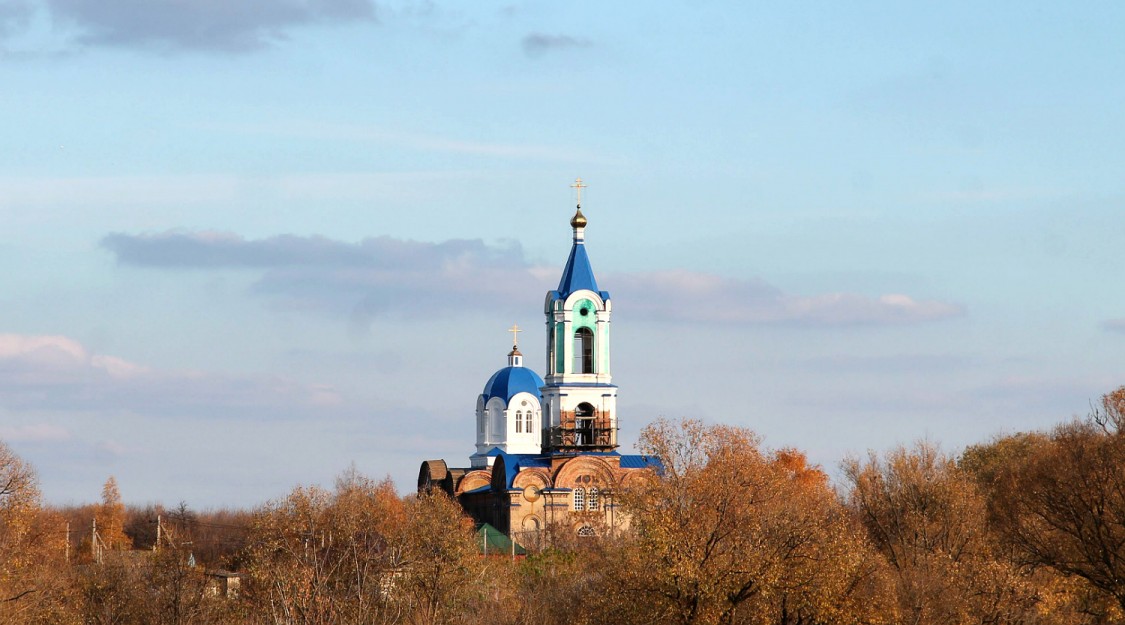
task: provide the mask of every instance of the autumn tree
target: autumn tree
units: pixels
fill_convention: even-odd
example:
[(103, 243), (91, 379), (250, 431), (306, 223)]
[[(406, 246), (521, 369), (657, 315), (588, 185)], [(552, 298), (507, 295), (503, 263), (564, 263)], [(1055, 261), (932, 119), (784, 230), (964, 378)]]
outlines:
[[(350, 600), (357, 610), (363, 610), (369, 603), (378, 602), (378, 581), (370, 579), (369, 571), (384, 568), (361, 550), (345, 555), (336, 545), (337, 537), (351, 532), (353, 548), (378, 541), (358, 527), (333, 527), (329, 521), (331, 494), (323, 489), (297, 487), (283, 500), (268, 504), (259, 513), (252, 526), (247, 568), (253, 584), (246, 591), (263, 622), (280, 623), (301, 623), (312, 625), (340, 622), (337, 615), (344, 600)], [(370, 520), (373, 532), (379, 521), (369, 512), (360, 509), (352, 514)], [(349, 565), (355, 568), (355, 576), (340, 570)], [(330, 542), (329, 533), (334, 534)]]
[(101, 503), (95, 510), (95, 518), (100, 545), (111, 550), (122, 550), (132, 548), (132, 543), (125, 533), (126, 510), (121, 498), (116, 479), (111, 475), (105, 483), (102, 490)]
[(928, 443), (919, 443), (913, 449), (898, 448), (881, 457), (873, 453), (864, 463), (854, 459), (845, 462), (845, 473), (851, 484), (848, 503), (894, 571), (900, 615), (904, 622), (921, 624), (1002, 623), (1027, 623), (1035, 613), (1036, 591), (1026, 576), (1001, 556), (988, 528), (985, 500), (973, 479), (957, 467), (953, 460)]
[(450, 623), (476, 623), (490, 605), (489, 598), (492, 589), (488, 583), (490, 567), (497, 568), (505, 565), (484, 560), (478, 554), (472, 522), (466, 518), (459, 504), (439, 490), (410, 497), (405, 502), (406, 514), (405, 521), (394, 537), (402, 556), (391, 594), (399, 603), (404, 601), (410, 606), (408, 622), (419, 625)]
[(1031, 566), (1048, 568), (1068, 577), (1081, 580), (1116, 604), (1116, 610), (1110, 617), (1120, 619), (1125, 613), (1125, 429), (1125, 386), (1103, 397), (1101, 404), (1088, 419), (1060, 425), (1054, 429), (1046, 440), (1018, 462), (1011, 463), (1000, 475), (992, 504), (997, 525), (1021, 562)]
[[(602, 541), (589, 541), (580, 548), (560, 548), (556, 545), (538, 551), (508, 568), (508, 577), (498, 579), (492, 590), (499, 595), (507, 587), (516, 601), (500, 601), (501, 605), (513, 605), (523, 607), (499, 622), (520, 625), (583, 625), (587, 623), (608, 623), (597, 598), (605, 594), (606, 560), (616, 556), (616, 549), (605, 549)], [(525, 600), (534, 596), (534, 608), (529, 610)], [(574, 532), (568, 531), (559, 535), (570, 537)]]
[(143, 623), (154, 625), (202, 625), (228, 623), (238, 607), (226, 598), (211, 590), (209, 586), (210, 581), (200, 565), (196, 563), (193, 553), (185, 546), (164, 548), (146, 554), (140, 584), (143, 590), (142, 595), (146, 598)]
[(75, 589), (75, 599), (71, 605), (83, 624), (96, 625), (141, 625), (146, 615), (146, 595), (139, 570), (133, 567), (124, 566), (119, 560), (106, 565), (84, 565), (76, 571), (73, 581)]
[(376, 482), (355, 474), (338, 481), (335, 491), (314, 487), (296, 489), (286, 498), (263, 507), (252, 525), (247, 560), (251, 579), (250, 596), (256, 611), (268, 622), (333, 623), (440, 623), (471, 622), (474, 618), (464, 605), (479, 599), (480, 588), (473, 582), (481, 577), (482, 563), (476, 553), (470, 525), (465, 526), (459, 505), (441, 494), (400, 499), (389, 481)]
[(42, 508), (36, 475), (31, 467), (0, 441), (0, 624), (57, 621), (62, 621), (67, 588), (64, 565), (65, 551), (65, 522), (58, 516)]
[(772, 453), (761, 451), (757, 437), (748, 430), (687, 420), (679, 422), (660, 421), (643, 431), (640, 446), (643, 453), (660, 458), (663, 472), (632, 486), (619, 498), (631, 515), (632, 528), (605, 563), (609, 569), (603, 612), (617, 622), (641, 622), (686, 624), (854, 622), (876, 622), (894, 615), (881, 582), (879, 557), (869, 548), (820, 471), (806, 465), (803, 455), (791, 450)]

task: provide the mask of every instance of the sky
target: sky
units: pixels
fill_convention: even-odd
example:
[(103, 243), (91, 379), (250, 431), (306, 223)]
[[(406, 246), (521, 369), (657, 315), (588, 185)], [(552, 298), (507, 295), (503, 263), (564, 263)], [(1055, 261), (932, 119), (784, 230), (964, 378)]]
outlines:
[(107, 477), (115, 475), (126, 502), (255, 507), (302, 484), (329, 484), (349, 466), (412, 490), (421, 461), (438, 457), (463, 467), (474, 450), (473, 411), (484, 382), (506, 362), (512, 323), (525, 327), (520, 346), (528, 366), (544, 369), (544, 293), (556, 286), (570, 246), (574, 178), (583, 178), (587, 248), (601, 288), (613, 294), (613, 373), (625, 452), (652, 420), (687, 417), (751, 428), (768, 448), (797, 447), (835, 476), (842, 459), (929, 439), (950, 453), (1003, 433), (1046, 428), (1079, 415), (1125, 380), (1125, 290), (1120, 288), (1125, 222), (1125, 4), (1110, 2), (735, 3), (731, 2), (491, 2), (327, 0), (0, 0), (0, 439), (36, 467), (45, 500), (61, 505), (96, 501)]

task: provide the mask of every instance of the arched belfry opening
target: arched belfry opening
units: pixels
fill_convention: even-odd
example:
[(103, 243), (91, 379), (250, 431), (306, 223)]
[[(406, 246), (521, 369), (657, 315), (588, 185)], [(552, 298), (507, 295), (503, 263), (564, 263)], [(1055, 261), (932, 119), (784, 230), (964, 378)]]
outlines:
[(584, 402), (576, 406), (575, 415), (575, 446), (584, 447), (595, 444), (595, 409), (591, 404)]
[(573, 364), (573, 373), (586, 374), (594, 373), (594, 334), (589, 328), (581, 327), (575, 330), (574, 337), (573, 353), (574, 357)]
[(561, 424), (551, 428), (551, 435), (549, 441), (549, 448), (557, 451), (570, 452), (579, 452), (610, 451), (616, 448), (615, 424), (609, 411), (596, 408), (592, 402), (580, 402), (570, 411), (565, 411), (561, 416)]

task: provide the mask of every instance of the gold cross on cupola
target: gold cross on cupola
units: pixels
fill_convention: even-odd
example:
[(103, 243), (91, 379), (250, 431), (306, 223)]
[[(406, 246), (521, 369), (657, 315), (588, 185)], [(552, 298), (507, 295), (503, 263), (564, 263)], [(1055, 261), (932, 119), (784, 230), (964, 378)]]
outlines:
[(517, 324), (515, 324), (507, 331), (513, 333), (513, 349), (518, 348), (518, 333), (524, 331), (519, 328)]
[(570, 185), (572, 188), (576, 189), (577, 204), (580, 208), (581, 205), (582, 189), (587, 187), (588, 185), (584, 184), (581, 178), (577, 177), (574, 184)]

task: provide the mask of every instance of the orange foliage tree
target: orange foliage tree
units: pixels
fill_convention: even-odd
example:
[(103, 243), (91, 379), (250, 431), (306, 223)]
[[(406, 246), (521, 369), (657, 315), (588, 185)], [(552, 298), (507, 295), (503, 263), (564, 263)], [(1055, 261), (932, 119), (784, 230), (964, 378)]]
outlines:
[(122, 502), (121, 495), (115, 478), (111, 475), (103, 485), (101, 503), (95, 510), (95, 518), (97, 525), (97, 532), (102, 544), (106, 548), (113, 550), (124, 550), (132, 547), (132, 542), (125, 533), (126, 508)]
[(58, 619), (63, 611), (67, 588), (64, 574), (65, 542), (65, 521), (42, 508), (36, 475), (31, 467), (0, 441), (0, 624), (48, 622)]
[(1107, 618), (1117, 620), (1125, 619), (1125, 386), (1103, 397), (1101, 405), (1087, 420), (1060, 425), (1019, 461), (1007, 464), (999, 474), (993, 502), (995, 522), (1020, 562), (1036, 567), (1045, 567), (1069, 578), (1080, 580), (1115, 604), (1115, 609), (1107, 612)]
[(620, 498), (632, 518), (631, 531), (607, 551), (605, 562), (608, 571), (606, 600), (599, 609), (617, 622), (683, 623), (796, 623), (819, 622), (850, 623), (892, 621), (893, 615), (877, 554), (870, 549), (819, 469), (807, 466), (804, 456), (793, 449), (770, 453), (761, 450), (756, 435), (744, 429), (685, 420), (678, 422), (660, 421), (644, 430), (640, 445), (644, 453), (661, 459), (663, 472), (633, 487)]
[(898, 448), (881, 457), (873, 454), (864, 462), (853, 459), (845, 462), (845, 473), (852, 485), (848, 503), (894, 571), (900, 613), (906, 621), (923, 625), (941, 623), (1024, 623), (1034, 619), (1038, 597), (1030, 578), (1004, 557), (988, 525), (985, 499), (973, 479), (930, 443), (919, 443), (913, 449)]
[(251, 530), (247, 559), (250, 582), (248, 593), (255, 610), (270, 622), (333, 623), (441, 623), (470, 622), (477, 616), (465, 608), (481, 593), (482, 562), (476, 552), (470, 525), (465, 525), (460, 507), (442, 493), (399, 499), (390, 481), (375, 482), (352, 472), (339, 479), (334, 491), (313, 487), (296, 489), (284, 499), (267, 505), (257, 514)]

